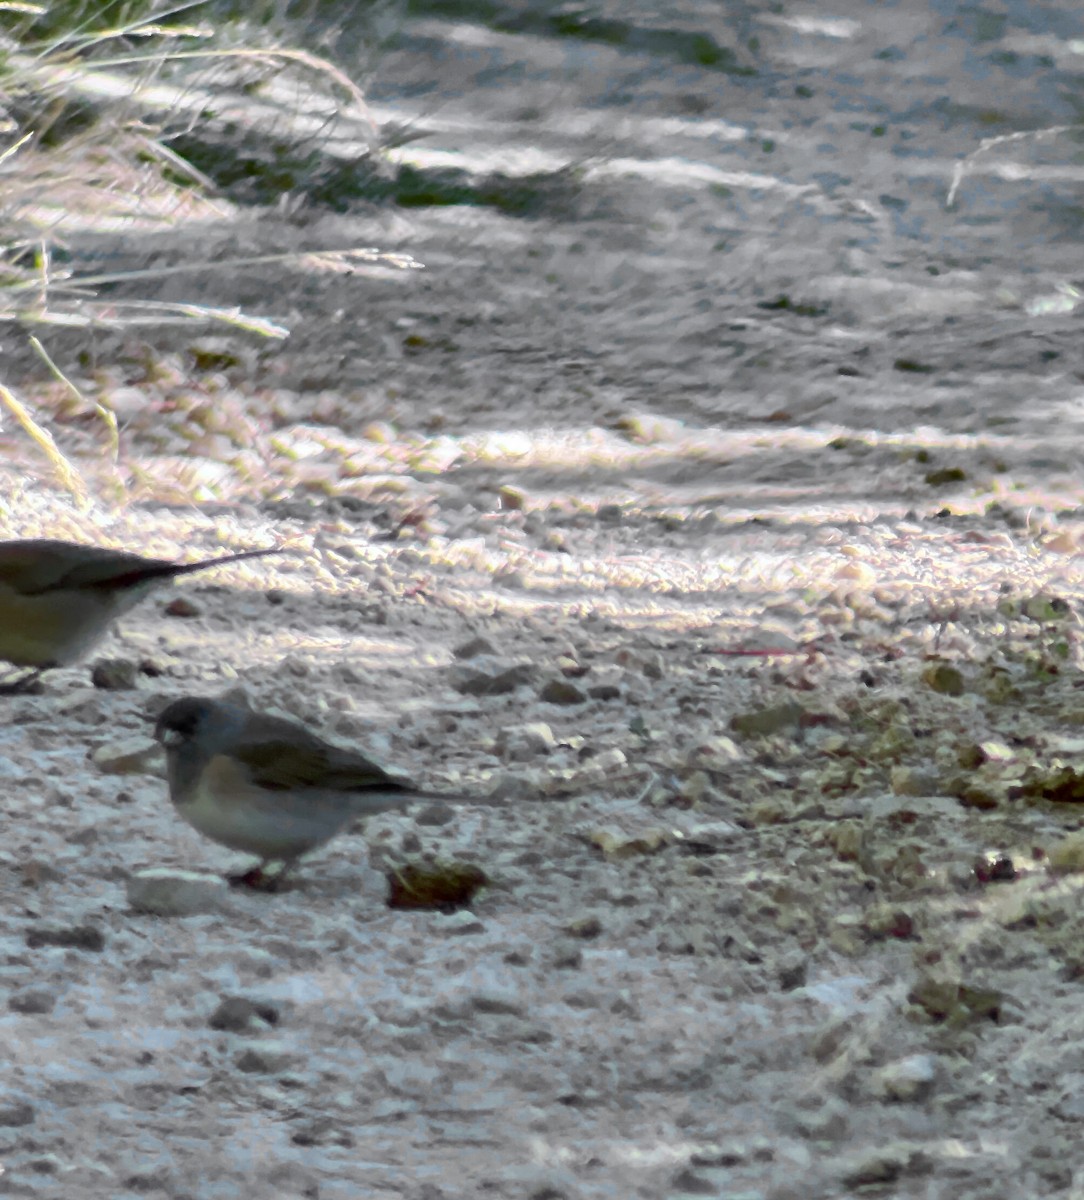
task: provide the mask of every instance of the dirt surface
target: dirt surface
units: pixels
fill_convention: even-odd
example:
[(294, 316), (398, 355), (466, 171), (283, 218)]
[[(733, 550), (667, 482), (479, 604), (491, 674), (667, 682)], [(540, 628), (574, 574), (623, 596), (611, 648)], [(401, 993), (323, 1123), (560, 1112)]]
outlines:
[[(339, 274), (323, 260), (205, 272), (116, 293), (241, 307), (289, 327), (285, 343), (222, 329), (49, 334), (50, 350), (84, 397), (32, 371), (14, 384), (82, 475), (91, 501), (81, 509), (11, 420), (2, 427), (1, 533), (69, 537), (184, 559), (227, 547), (280, 545), (282, 556), (233, 566), (142, 605), (100, 649), (121, 689), (92, 688), (86, 666), (50, 673), (40, 695), (3, 699), (0, 759), (6, 819), (0, 862), (4, 1077), (0, 1098), (0, 1194), (50, 1197), (597, 1198), (1084, 1195), (1080, 805), (1084, 712), (1080, 335), (1066, 273), (1079, 260), (1079, 168), (1069, 135), (999, 144), (978, 158), (948, 209), (953, 167), (986, 137), (1072, 121), (1084, 24), (1076, 5), (806, 5), (622, 4), (598, 5), (594, 24), (558, 30), (540, 8), (494, 4), (487, 26), (416, 14), (372, 66), (373, 117), (423, 133), (390, 156), (418, 171), (525, 179), (522, 206), (364, 204), (337, 216), (304, 199), (255, 216), (228, 203), (178, 229), (69, 233), (72, 254), (90, 270), (363, 245), (415, 256), (424, 271), (377, 264)], [(310, 859), (282, 895), (228, 891), (218, 877), (239, 860), (182, 825), (170, 808), (150, 724), (170, 698), (229, 691), (294, 717), (443, 791), (483, 802), (374, 818)], [(406, 863), (456, 859), (480, 865), (493, 884), (457, 913), (388, 910), (384, 875)], [(123, 452), (112, 465), (95, 401), (119, 413)], [(154, 914), (188, 888), (195, 915)], [(21, 334), (4, 333), (7, 361), (21, 362)]]

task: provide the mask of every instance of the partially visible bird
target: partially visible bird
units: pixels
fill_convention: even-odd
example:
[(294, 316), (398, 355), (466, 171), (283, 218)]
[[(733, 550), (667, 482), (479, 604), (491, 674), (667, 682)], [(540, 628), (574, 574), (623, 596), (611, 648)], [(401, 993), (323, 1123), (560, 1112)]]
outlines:
[[(390, 774), (358, 752), (332, 745), (293, 721), (254, 712), (238, 704), (204, 697), (187, 697), (171, 703), (158, 718), (154, 734), (167, 750), (167, 775), (171, 799), (180, 816), (200, 832), (227, 847), (259, 857), (259, 865), (230, 879), (233, 883), (273, 890), (301, 856), (329, 841), (355, 818), (401, 809), (420, 800), (462, 800), (419, 790), (407, 780)], [(269, 876), (267, 865), (281, 861), (281, 870)]]
[(42, 671), (78, 662), (106, 633), (114, 621), (155, 588), (183, 575), (234, 561), (276, 553), (274, 549), (244, 551), (193, 563), (177, 563), (110, 549), (49, 539), (29, 539), (0, 542), (0, 660), (31, 669), (27, 675), (0, 687), (0, 694), (22, 691), (34, 683)]

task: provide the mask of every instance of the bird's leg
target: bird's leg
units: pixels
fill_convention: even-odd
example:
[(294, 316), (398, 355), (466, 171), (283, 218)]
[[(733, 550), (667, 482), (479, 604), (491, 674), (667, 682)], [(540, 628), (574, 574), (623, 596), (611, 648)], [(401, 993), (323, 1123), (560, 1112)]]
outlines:
[(267, 863), (273, 860), (263, 860), (255, 866), (244, 872), (228, 875), (227, 880), (231, 887), (243, 887), (251, 890), (272, 893), (281, 890), (282, 881), (294, 864), (295, 860), (285, 861), (279, 871), (272, 873), (267, 872)]
[(41, 689), (39, 681), (44, 668), (31, 668), (23, 675), (0, 684), (0, 695), (40, 694)]

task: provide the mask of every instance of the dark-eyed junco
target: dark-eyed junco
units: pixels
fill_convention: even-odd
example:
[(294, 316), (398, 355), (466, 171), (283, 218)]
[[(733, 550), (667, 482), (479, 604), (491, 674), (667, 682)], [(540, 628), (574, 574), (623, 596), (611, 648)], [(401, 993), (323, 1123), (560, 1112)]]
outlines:
[(276, 553), (275, 549), (245, 551), (193, 563), (177, 563), (115, 550), (48, 539), (29, 539), (0, 542), (0, 660), (31, 669), (27, 675), (0, 689), (7, 692), (23, 690), (45, 670), (75, 663), (106, 633), (113, 621), (155, 588), (181, 575), (246, 558)]
[[(253, 712), (236, 704), (204, 697), (189, 697), (172, 702), (158, 717), (154, 736), (166, 747), (170, 796), (179, 814), (201, 833), (229, 848), (258, 856), (258, 866), (230, 881), (272, 890), (301, 856), (327, 842), (355, 818), (399, 809), (419, 800), (462, 800), (421, 791), (405, 779), (394, 777), (359, 753), (332, 745), (292, 721)], [(273, 861), (284, 864), (277, 874), (269, 875), (264, 868)]]

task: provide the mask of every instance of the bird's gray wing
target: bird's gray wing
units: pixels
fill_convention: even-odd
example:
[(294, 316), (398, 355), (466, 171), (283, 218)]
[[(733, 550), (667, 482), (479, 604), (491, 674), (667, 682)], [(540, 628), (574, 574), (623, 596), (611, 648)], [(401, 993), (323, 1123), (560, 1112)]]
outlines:
[(140, 576), (148, 568), (169, 567), (167, 562), (92, 546), (84, 546), (45, 539), (30, 539), (0, 544), (0, 580), (17, 592), (27, 595), (34, 595), (60, 589), (123, 586), (126, 576)]
[(63, 589), (123, 589), (140, 584), (201, 570), (219, 564), (276, 553), (276, 550), (249, 550), (191, 563), (178, 563), (95, 546), (87, 546), (48, 539), (30, 539), (0, 544), (0, 581), (27, 596)]
[(250, 770), (254, 783), (271, 790), (322, 789), (333, 791), (372, 791), (391, 792), (412, 790), (408, 783), (394, 778), (377, 765), (360, 754), (332, 746), (297, 726), (289, 724), (280, 732), (277, 722), (269, 722), (270, 728), (263, 732), (258, 729), (251, 729), (232, 753)]

